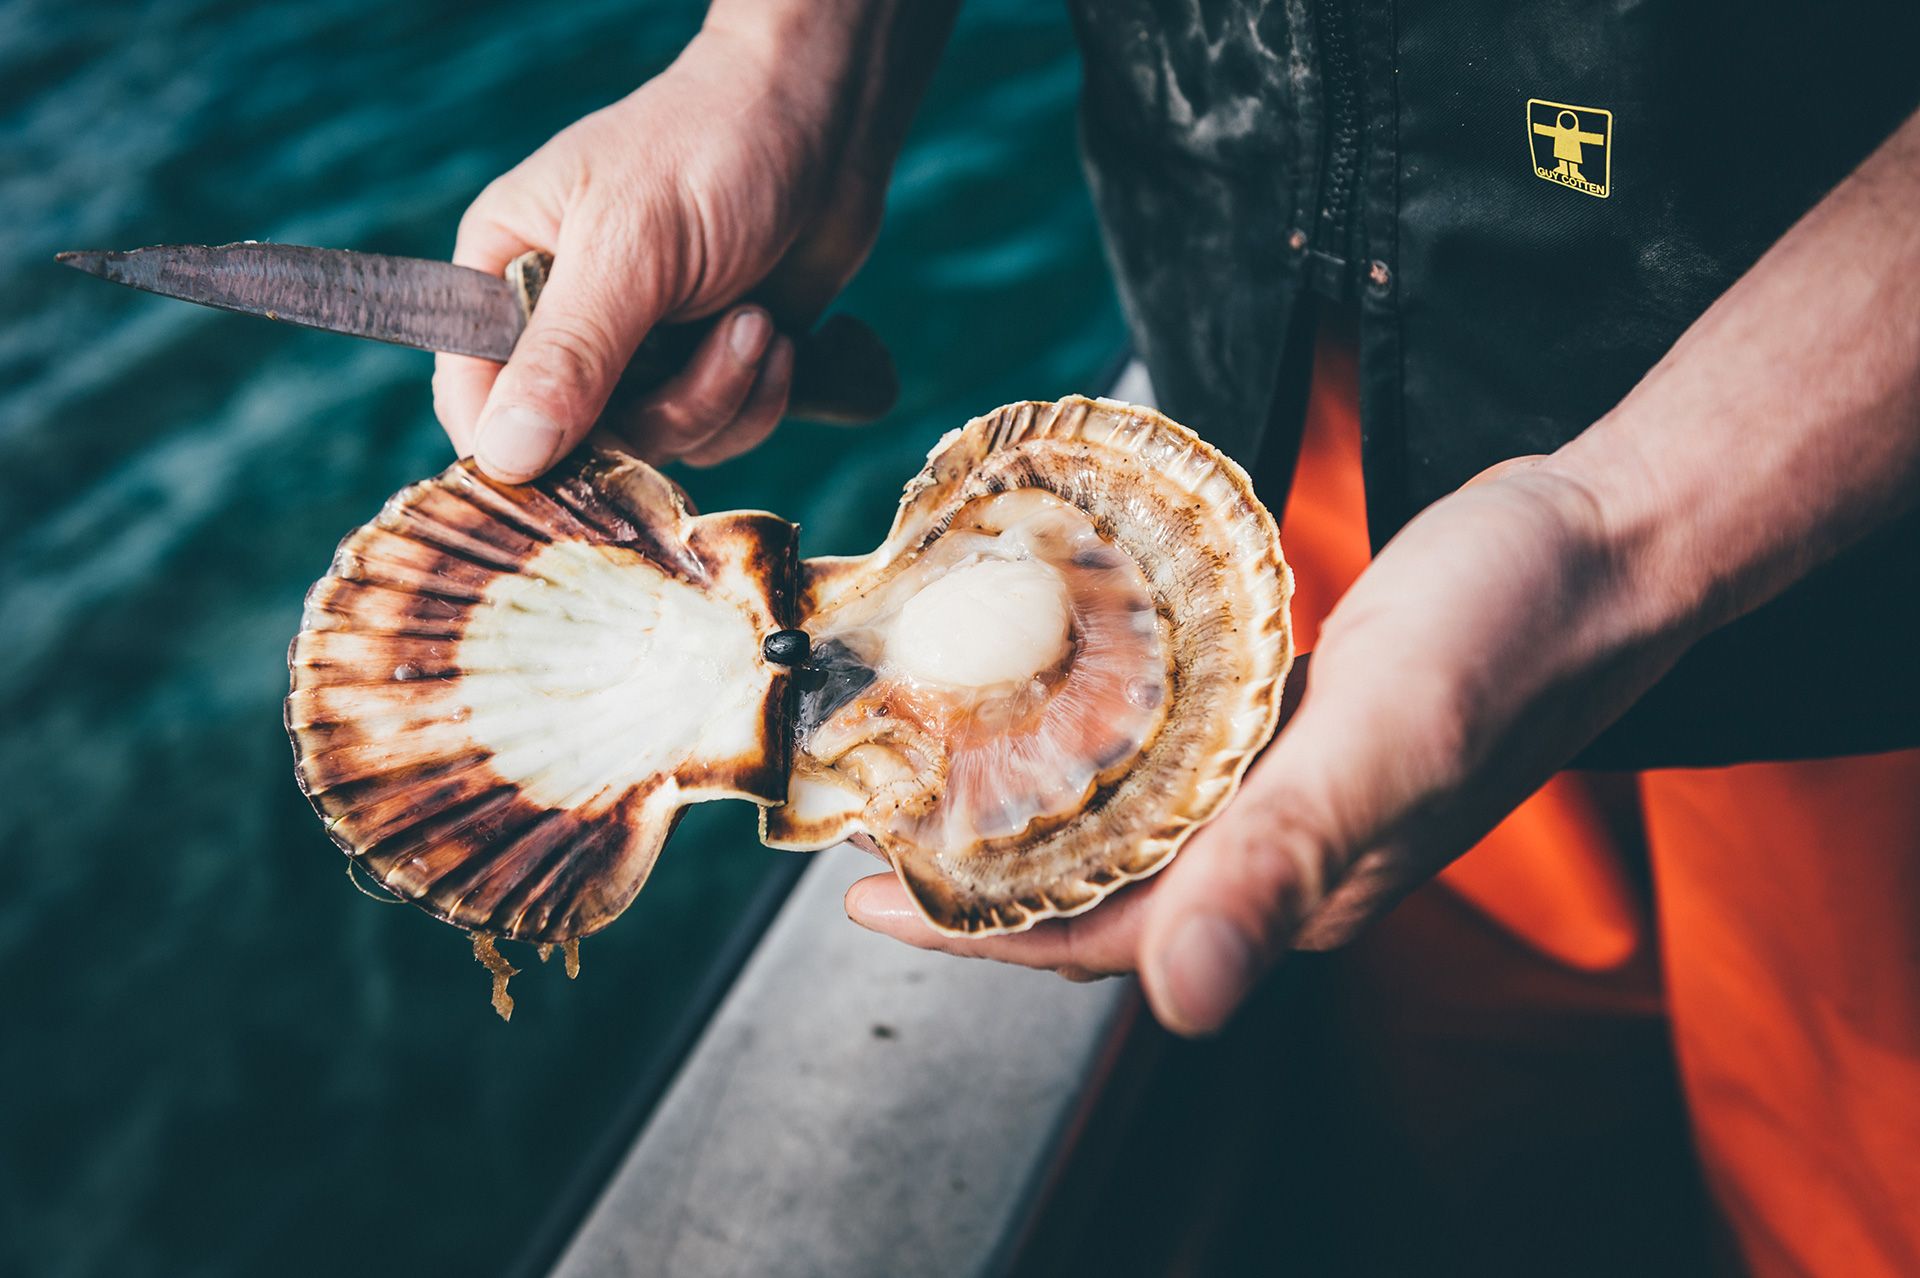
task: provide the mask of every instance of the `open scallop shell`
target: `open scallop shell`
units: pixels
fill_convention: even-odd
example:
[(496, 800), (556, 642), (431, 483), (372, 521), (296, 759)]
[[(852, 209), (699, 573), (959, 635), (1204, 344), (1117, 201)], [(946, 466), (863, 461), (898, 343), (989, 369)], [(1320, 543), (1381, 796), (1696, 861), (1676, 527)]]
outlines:
[[(879, 849), (934, 926), (949, 933), (983, 935), (1023, 930), (1039, 920), (1082, 912), (1124, 883), (1153, 874), (1230, 797), (1246, 767), (1274, 730), (1291, 651), (1288, 605), (1292, 588), (1274, 524), (1242, 470), (1187, 429), (1148, 409), (1078, 398), (1008, 405), (946, 436), (908, 489), (887, 541), (868, 556), (804, 562), (802, 612), (818, 646), (842, 614), (913, 568), (963, 528), (1043, 519), (1062, 506), (1061, 549), (1093, 545), (1056, 560), (1073, 598), (1076, 628), (1100, 626), (1108, 654), (1119, 648), (1120, 674), (1050, 688), (1047, 710), (1079, 697), (1079, 713), (1033, 717), (1039, 726), (1010, 749), (976, 751), (1005, 764), (994, 772), (1003, 802), (977, 804), (991, 820), (1001, 820), (1005, 793), (1046, 787), (1055, 794), (1026, 794), (1004, 830), (987, 829), (985, 821), (946, 822), (929, 841), (926, 819), (901, 819), (864, 779), (824, 765), (801, 731), (788, 803), (762, 811), (763, 840), (773, 846), (813, 850), (853, 836)], [(1048, 731), (1070, 747), (1042, 752), (1027, 747)], [(1127, 615), (1153, 621), (1155, 635), (1135, 634), (1123, 621)], [(942, 780), (953, 790), (961, 785), (960, 759), (949, 760)], [(1054, 762), (1078, 747), (1079, 766)]]
[(337, 843), (382, 885), (465, 929), (544, 944), (595, 933), (632, 902), (684, 804), (728, 796), (777, 803), (786, 789), (785, 693), (792, 672), (763, 660), (760, 636), (791, 624), (796, 527), (764, 512), (729, 512), (696, 518), (677, 485), (619, 450), (595, 445), (537, 484), (512, 488), (486, 479), (467, 461), (394, 496), (375, 521), (345, 539), (327, 576), (313, 587), (290, 656), (292, 678), (286, 713), (300, 783)]
[[(815, 850), (851, 837), (885, 856), (935, 928), (962, 935), (1007, 932), (1089, 908), (1120, 885), (1156, 872), (1225, 801), (1274, 728), (1290, 656), (1288, 575), (1274, 525), (1242, 471), (1192, 433), (1148, 409), (1077, 398), (1006, 406), (946, 436), (906, 491), (891, 534), (868, 556), (797, 561), (795, 526), (761, 511), (696, 516), (675, 484), (613, 445), (597, 441), (548, 478), (523, 488), (495, 484), (464, 462), (395, 496), (374, 522), (349, 537), (312, 593), (292, 654), (287, 718), (301, 783), (338, 845), (386, 887), (461, 928), (537, 943), (565, 942), (597, 931), (631, 903), (684, 804), (734, 796), (762, 804), (762, 840), (774, 847)], [(963, 569), (992, 582), (987, 623), (1040, 647), (1034, 668), (999, 668), (993, 642), (939, 659), (969, 666), (963, 689), (921, 680), (907, 641), (916, 598)], [(767, 635), (796, 626), (814, 636), (814, 663), (797, 675), (762, 652)]]

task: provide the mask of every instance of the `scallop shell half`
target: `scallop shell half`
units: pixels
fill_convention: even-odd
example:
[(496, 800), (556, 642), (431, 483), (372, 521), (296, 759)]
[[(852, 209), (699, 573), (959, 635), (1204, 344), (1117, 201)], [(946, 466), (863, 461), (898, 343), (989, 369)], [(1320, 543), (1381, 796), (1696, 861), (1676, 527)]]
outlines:
[[(868, 556), (798, 560), (796, 527), (763, 511), (697, 516), (675, 484), (610, 443), (596, 442), (534, 486), (499, 486), (464, 462), (393, 497), (375, 522), (351, 534), (312, 593), (293, 650), (287, 716), (300, 782), (338, 845), (383, 885), (461, 928), (537, 943), (563, 942), (596, 932), (632, 902), (685, 804), (729, 796), (760, 803), (764, 843), (809, 851), (852, 838), (884, 856), (935, 928), (969, 936), (1008, 932), (1089, 908), (1124, 883), (1155, 873), (1226, 800), (1274, 729), (1292, 650), (1287, 616), (1291, 585), (1274, 524), (1242, 470), (1186, 429), (1147, 409), (1076, 397), (1008, 405), (944, 437), (907, 489), (888, 539)], [(768, 659), (764, 638), (795, 626), (809, 632), (813, 657), (798, 671)]]
[(695, 516), (678, 487), (643, 462), (597, 443), (534, 486), (500, 486), (465, 461), (394, 496), (374, 522), (349, 535), (308, 597), (301, 631), (292, 644), (286, 722), (295, 746), (297, 778), (337, 844), (385, 887), (459, 927), (541, 944), (595, 933), (632, 902), (685, 804), (722, 797), (779, 803), (786, 789), (785, 693), (792, 672), (763, 660), (760, 636), (791, 624), (796, 527), (761, 511)]

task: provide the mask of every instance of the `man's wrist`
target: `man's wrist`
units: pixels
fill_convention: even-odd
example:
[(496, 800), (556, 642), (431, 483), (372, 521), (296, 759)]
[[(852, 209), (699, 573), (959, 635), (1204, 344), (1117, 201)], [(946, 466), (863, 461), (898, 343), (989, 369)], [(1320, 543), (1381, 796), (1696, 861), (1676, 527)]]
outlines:
[(1920, 234), (1904, 212), (1920, 192), (1920, 116), (1915, 116), (1789, 232), (1695, 324), (1622, 402), (1552, 459), (1588, 487), (1653, 624), (1702, 634), (1753, 609), (1912, 505), (1920, 488), (1920, 345), (1914, 341)]
[(1646, 459), (1631, 447), (1631, 432), (1623, 432), (1624, 438), (1587, 440), (1583, 447), (1569, 446), (1545, 460), (1536, 473), (1539, 480), (1558, 481), (1565, 521), (1577, 528), (1576, 536), (1592, 547), (1591, 559), (1598, 565), (1594, 604), (1604, 616), (1602, 646), (1616, 653), (1632, 648), (1657, 649), (1676, 654), (1726, 620), (1705, 564), (1689, 541), (1687, 524), (1671, 507), (1672, 478), (1649, 474)]
[(841, 89), (851, 93), (873, 21), (889, 0), (715, 0), (703, 22), (699, 36), (723, 40), (736, 55), (751, 59), (755, 72), (769, 83), (810, 82), (833, 95)]

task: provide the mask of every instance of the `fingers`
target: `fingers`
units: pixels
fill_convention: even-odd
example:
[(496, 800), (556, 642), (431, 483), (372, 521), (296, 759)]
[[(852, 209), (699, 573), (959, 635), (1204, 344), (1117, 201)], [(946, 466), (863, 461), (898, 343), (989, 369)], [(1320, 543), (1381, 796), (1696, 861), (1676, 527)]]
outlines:
[(437, 417), (454, 445), (457, 455), (463, 457), (471, 455), (474, 449), (474, 428), (501, 367), (492, 361), (465, 356), (441, 353), (436, 355), (432, 386), (434, 409)]
[(501, 275), (511, 260), (532, 248), (553, 249), (560, 226), (560, 207), (550, 199), (542, 199), (540, 193), (554, 185), (537, 174), (527, 172), (533, 160), (487, 185), (459, 221), (452, 260), (457, 264), (491, 275)]
[(643, 457), (657, 465), (678, 458), (711, 465), (755, 445), (776, 426), (791, 378), (793, 343), (775, 334), (772, 319), (764, 308), (749, 304), (722, 315), (679, 373), (625, 411), (621, 429)]
[[(659, 465), (678, 458), (699, 467), (716, 465), (758, 447), (775, 429), (784, 413), (792, 384), (796, 348), (789, 337), (775, 335), (770, 315), (759, 306), (743, 306), (721, 318), (680, 373), (627, 411), (620, 429), (647, 460)], [(436, 412), (462, 456), (477, 452), (477, 422), (503, 369), (488, 361), (444, 354), (437, 357), (434, 386)], [(559, 452), (523, 459), (508, 458), (493, 442), (479, 460), (490, 473), (512, 482), (539, 474), (581, 439), (586, 429), (563, 431)], [(517, 364), (528, 346), (525, 338), (513, 361)]]
[[(1302, 855), (1303, 841), (1297, 833), (1285, 849), (1280, 842), (1290, 823), (1298, 831), (1304, 804), (1283, 798), (1276, 783), (1287, 765), (1257, 763), (1238, 796), (1214, 824), (1202, 830), (1161, 875), (1162, 884), (1153, 902), (1154, 921), (1145, 927), (1140, 964), (1151, 1004), (1162, 1023), (1179, 1033), (1200, 1034), (1218, 1030), (1286, 945), (1285, 930), (1293, 909), (1317, 896), (1320, 858)], [(1278, 725), (1284, 733), (1303, 700), (1312, 654), (1297, 658), (1286, 682)], [(1289, 807), (1295, 811), (1276, 817), (1276, 809)]]
[(1384, 914), (1418, 884), (1409, 880), (1390, 853), (1381, 851), (1362, 856), (1323, 901), (1311, 910), (1293, 940), (1294, 949), (1323, 950), (1336, 949), (1352, 941), (1368, 923)]
[(496, 479), (517, 484), (536, 478), (580, 442), (594, 425), (636, 347), (657, 317), (657, 306), (634, 266), (643, 256), (620, 247), (623, 237), (593, 229), (593, 219), (576, 213), (562, 233), (552, 273), (508, 363), (499, 371), (473, 433), (473, 449), (480, 466)]
[[(486, 188), (461, 219), (452, 261), (490, 275), (500, 275), (514, 258), (534, 247), (550, 247), (557, 237), (558, 216), (522, 194), (524, 185), (509, 175)], [(436, 355), (432, 386), (435, 412), (461, 457), (473, 454), (475, 427), (502, 368), (497, 362), (442, 352)]]
[[(1346, 661), (1336, 661), (1328, 638), (1298, 712), (1246, 778), (1242, 790), (1215, 822), (1202, 830), (1161, 877), (1142, 942), (1141, 977), (1150, 1003), (1163, 1025), (1192, 1036), (1220, 1030), (1269, 968), (1305, 939), (1318, 949), (1349, 937), (1418, 882), (1393, 842), (1396, 829), (1430, 792), (1434, 761), (1459, 755), (1445, 709), (1450, 699), (1409, 666), (1400, 636), (1389, 634), (1375, 654), (1373, 639), (1348, 627)], [(1389, 668), (1402, 677), (1382, 679)]]
[[(629, 208), (614, 212), (564, 203), (570, 180), (538, 156), (482, 193), (461, 222), (454, 262), (495, 275), (529, 248), (553, 252), (555, 264), (511, 359), (505, 366), (460, 356), (438, 355), (434, 380), (435, 410), (459, 453), (473, 455), (485, 472), (505, 482), (525, 482), (538, 476), (578, 445), (600, 418), (622, 373), (666, 304), (650, 251), (665, 233)], [(778, 425), (792, 384), (793, 344), (777, 335), (766, 307), (740, 306), (720, 319), (675, 378), (623, 412), (619, 427), (650, 461), (684, 458), (697, 465), (713, 465), (755, 447)]]
[(1183, 1035), (1207, 1035), (1222, 1028), (1256, 983), (1284, 953), (1297, 922), (1322, 893), (1324, 860), (1312, 824), (1288, 809), (1297, 791), (1256, 770), (1239, 796), (1215, 822), (1202, 830), (1160, 876), (1140, 944), (1140, 970), (1147, 997), (1159, 1021)]
[(860, 879), (850, 887), (843, 902), (850, 918), (862, 926), (924, 949), (1062, 972), (1086, 979), (1133, 970), (1149, 892), (1139, 888), (1126, 889), (1087, 914), (1043, 922), (1025, 932), (1009, 936), (972, 938), (948, 936), (932, 929), (894, 875), (882, 874)]
[(795, 349), (791, 340), (783, 336), (776, 339), (763, 359), (759, 375), (747, 400), (734, 420), (696, 449), (685, 454), (684, 459), (688, 464), (702, 467), (715, 465), (745, 453), (763, 442), (777, 427), (785, 410), (792, 383)]
[(691, 452), (732, 421), (750, 395), (774, 333), (771, 318), (763, 308), (745, 305), (723, 316), (701, 342), (680, 372), (638, 401), (627, 414), (622, 430), (645, 459), (658, 465)]
[(893, 875), (874, 875), (855, 882), (844, 899), (849, 917), (863, 926), (920, 948), (1053, 970), (1078, 981), (1138, 969), (1155, 1016), (1171, 1031), (1193, 1037), (1219, 1031), (1284, 949), (1293, 926), (1321, 893), (1318, 858), (1300, 853), (1301, 843), (1275, 839), (1266, 804), (1236, 805), (1221, 825), (1206, 829), (1150, 884), (1126, 888), (1087, 914), (1042, 923), (1022, 934), (978, 939), (947, 936), (931, 928)]

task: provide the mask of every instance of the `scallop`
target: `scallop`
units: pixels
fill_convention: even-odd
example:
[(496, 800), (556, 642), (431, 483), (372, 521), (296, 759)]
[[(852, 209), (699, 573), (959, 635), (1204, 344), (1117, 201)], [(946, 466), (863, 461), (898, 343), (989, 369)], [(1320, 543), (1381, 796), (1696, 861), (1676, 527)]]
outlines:
[(908, 488), (892, 532), (870, 556), (804, 562), (801, 605), (814, 648), (813, 677), (798, 699), (788, 801), (762, 811), (762, 840), (777, 848), (818, 849), (850, 837), (882, 853), (934, 927), (953, 934), (1001, 934), (1088, 909), (1124, 883), (1154, 874), (1231, 795), (1247, 765), (1272, 734), (1292, 652), (1287, 613), (1292, 587), (1274, 523), (1242, 470), (1187, 429), (1148, 409), (1078, 398), (1008, 405), (947, 436)]
[(671, 480), (601, 438), (533, 486), (500, 486), (464, 462), (395, 496), (374, 522), (350, 535), (311, 594), (292, 652), (287, 719), (301, 785), (342, 850), (386, 888), (476, 935), (553, 945), (603, 928), (632, 901), (686, 804), (731, 796), (761, 804), (763, 843), (809, 851), (850, 839), (885, 857), (933, 926), (949, 934), (1000, 934), (1087, 909), (1125, 883), (1153, 874), (1231, 797), (1245, 768), (1273, 732), (1292, 651), (1287, 618), (1291, 584), (1274, 525), (1241, 469), (1186, 429), (1147, 409), (1077, 397), (1008, 405), (947, 435), (906, 490), (891, 533), (871, 555), (799, 560), (796, 526), (763, 511), (698, 515)]

